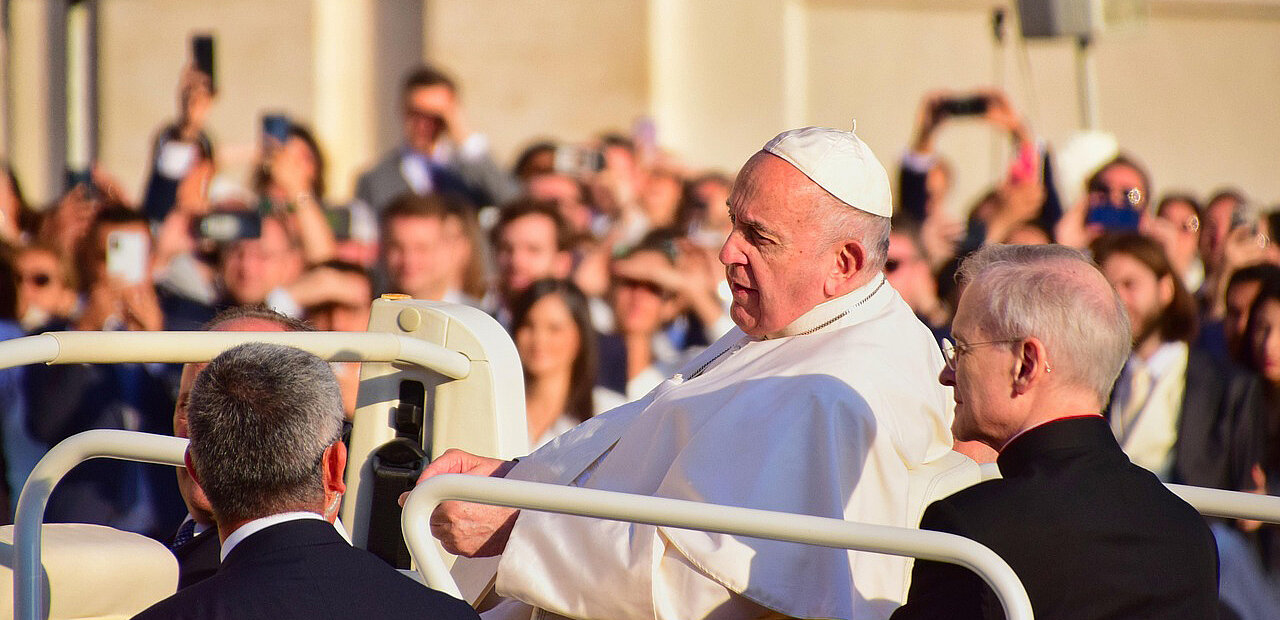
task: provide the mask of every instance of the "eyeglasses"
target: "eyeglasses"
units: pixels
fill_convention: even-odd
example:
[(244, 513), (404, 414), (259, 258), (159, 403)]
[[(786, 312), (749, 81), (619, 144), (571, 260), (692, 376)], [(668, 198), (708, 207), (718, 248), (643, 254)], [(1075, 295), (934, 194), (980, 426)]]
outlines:
[(998, 344), (1005, 344), (1021, 342), (1024, 339), (1008, 339), (988, 341), (973, 343), (957, 344), (950, 339), (944, 338), (941, 343), (941, 348), (947, 368), (954, 372), (956, 369), (956, 362), (959, 355), (964, 352), (972, 348), (985, 345)]

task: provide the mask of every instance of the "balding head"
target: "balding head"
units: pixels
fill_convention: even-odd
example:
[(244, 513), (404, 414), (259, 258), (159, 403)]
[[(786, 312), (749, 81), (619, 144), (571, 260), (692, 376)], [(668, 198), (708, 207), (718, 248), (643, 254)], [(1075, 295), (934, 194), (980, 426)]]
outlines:
[(1090, 391), (1101, 403), (1105, 403), (1130, 350), (1130, 325), (1123, 305), (1113, 289), (1093, 263), (1079, 251), (1059, 245), (1018, 246), (996, 245), (982, 248), (963, 261), (958, 276), (979, 325), (991, 339), (1020, 339), (1035, 336), (1046, 344), (1056, 382)]

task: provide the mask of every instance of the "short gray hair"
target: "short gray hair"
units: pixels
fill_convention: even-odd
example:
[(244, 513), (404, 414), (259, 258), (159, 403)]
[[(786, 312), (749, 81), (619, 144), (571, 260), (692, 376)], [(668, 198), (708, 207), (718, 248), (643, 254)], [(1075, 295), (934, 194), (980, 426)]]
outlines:
[(293, 510), (307, 510), (324, 500), (321, 459), (325, 450), (341, 438), (343, 410), (338, 384), (329, 364), (309, 353), (282, 345), (249, 342), (221, 353), (197, 377), (191, 391), (188, 409), (191, 461), (218, 519), (247, 520)]
[(866, 253), (866, 264), (864, 268), (873, 273), (880, 271), (886, 262), (889, 243), (890, 218), (869, 213), (853, 207), (837, 198), (816, 183), (811, 183), (810, 187), (819, 206), (827, 215), (826, 219), (825, 242), (830, 245), (852, 239), (860, 242)]
[(1034, 336), (1045, 342), (1054, 373), (1065, 381), (1093, 391), (1103, 403), (1107, 402), (1112, 387), (1130, 352), (1130, 324), (1123, 304), (1092, 261), (1080, 251), (1060, 245), (1019, 246), (992, 245), (981, 248), (963, 261), (956, 276), (962, 285), (975, 285), (983, 293), (979, 298), (984, 305), (978, 314), (980, 327), (993, 339), (1019, 339)]

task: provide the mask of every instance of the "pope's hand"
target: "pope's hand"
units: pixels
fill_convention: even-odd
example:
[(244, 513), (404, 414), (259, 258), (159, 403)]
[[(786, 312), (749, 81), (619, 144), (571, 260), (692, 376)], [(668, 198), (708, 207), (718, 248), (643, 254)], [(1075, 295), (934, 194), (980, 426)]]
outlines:
[[(501, 554), (520, 511), (515, 509), (458, 501), (445, 501), (434, 510), (430, 520), (431, 532), (450, 553), (467, 557), (483, 557)], [(449, 449), (425, 468), (419, 479), (419, 483), (434, 476), (444, 474), (464, 474), (503, 477), (515, 462), (478, 456), (461, 450)], [(399, 499), (402, 506), (406, 498), (406, 494)]]

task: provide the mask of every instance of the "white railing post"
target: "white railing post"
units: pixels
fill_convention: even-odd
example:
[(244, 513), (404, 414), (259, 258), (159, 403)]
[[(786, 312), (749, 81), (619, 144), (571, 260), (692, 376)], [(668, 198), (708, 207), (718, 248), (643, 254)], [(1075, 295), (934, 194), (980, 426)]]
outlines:
[(187, 439), (119, 430), (90, 430), (72, 436), (53, 447), (37, 464), (26, 481), (18, 500), (14, 531), (15, 560), (13, 574), (14, 618), (18, 620), (41, 620), (45, 614), (41, 608), (43, 585), (41, 557), (41, 526), (45, 508), (53, 488), (62, 477), (78, 464), (92, 458), (117, 458), (158, 464), (179, 466), (183, 465)]

